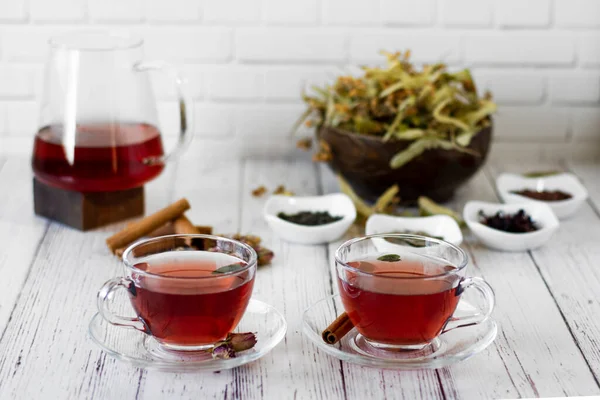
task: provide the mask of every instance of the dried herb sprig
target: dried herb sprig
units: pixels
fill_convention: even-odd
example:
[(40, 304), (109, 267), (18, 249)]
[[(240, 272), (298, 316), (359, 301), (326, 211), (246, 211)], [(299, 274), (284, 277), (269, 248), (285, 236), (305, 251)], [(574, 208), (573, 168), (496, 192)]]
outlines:
[[(454, 150), (479, 155), (467, 148), (475, 135), (490, 124), (489, 116), (496, 111), (496, 104), (492, 102), (489, 93), (482, 97), (478, 96), (470, 71), (466, 69), (453, 73), (448, 72), (445, 63), (426, 65), (419, 71), (409, 62), (410, 51), (393, 53), (383, 52), (387, 60), (387, 67), (362, 67), (364, 73), (362, 77), (340, 76), (333, 84), (314, 88), (315, 95), (303, 95), (307, 108), (295, 126), (295, 131), (305, 120), (307, 126), (332, 127), (364, 135), (379, 136), (385, 141), (414, 141), (406, 149), (396, 154), (390, 162), (391, 168), (399, 168), (429, 149)], [(326, 146), (321, 145), (318, 153), (313, 159), (317, 161), (330, 161)]]
[(273, 251), (261, 245), (262, 240), (259, 236), (253, 235), (244, 235), (237, 233), (239, 234), (225, 235), (221, 235), (244, 243), (252, 247), (256, 252), (258, 257), (257, 262), (258, 266), (270, 264), (274, 256)]
[(456, 212), (449, 208), (439, 205), (429, 198), (421, 195), (418, 199), (419, 213), (421, 216), (440, 215), (447, 215), (451, 217), (462, 227), (466, 226), (466, 224), (462, 217)]
[(539, 178), (557, 175), (563, 173), (563, 171), (557, 170), (550, 170), (548, 171), (534, 171), (528, 172), (523, 174), (523, 176), (530, 178)]
[(378, 198), (373, 206), (368, 205), (361, 197), (356, 194), (348, 182), (339, 174), (337, 177), (341, 191), (349, 197), (354, 203), (358, 213), (363, 218), (367, 218), (376, 213), (392, 214), (395, 208), (400, 201), (398, 185), (393, 185), (389, 188)]

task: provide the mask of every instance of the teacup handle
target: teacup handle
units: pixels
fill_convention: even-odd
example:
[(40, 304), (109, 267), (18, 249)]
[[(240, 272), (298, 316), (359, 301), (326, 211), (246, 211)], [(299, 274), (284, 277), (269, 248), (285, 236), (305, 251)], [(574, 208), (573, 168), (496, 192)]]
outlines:
[(138, 72), (143, 72), (156, 70), (162, 72), (171, 78), (175, 85), (179, 107), (179, 111), (180, 131), (177, 145), (171, 152), (161, 157), (156, 157), (145, 160), (150, 164), (161, 164), (178, 158), (189, 145), (193, 137), (191, 130), (193, 125), (193, 102), (191, 97), (186, 90), (185, 80), (180, 73), (174, 66), (162, 61), (147, 61), (143, 62), (139, 62), (134, 65), (134, 70)]
[(150, 331), (145, 322), (140, 318), (123, 317), (114, 314), (109, 310), (107, 301), (111, 296), (113, 292), (121, 288), (130, 291), (132, 287), (135, 287), (133, 281), (127, 278), (117, 277), (106, 282), (98, 292), (97, 297), (97, 307), (99, 312), (105, 320), (114, 325), (119, 326), (131, 327), (133, 328), (149, 334)]
[(481, 323), (485, 321), (490, 317), (495, 305), (495, 298), (493, 290), (489, 284), (483, 279), (476, 277), (471, 277), (460, 280), (457, 290), (457, 295), (460, 295), (469, 288), (473, 288), (477, 290), (485, 300), (485, 305), (482, 311), (471, 315), (460, 317), (451, 317), (448, 321), (442, 332), (443, 333), (461, 327), (469, 326)]

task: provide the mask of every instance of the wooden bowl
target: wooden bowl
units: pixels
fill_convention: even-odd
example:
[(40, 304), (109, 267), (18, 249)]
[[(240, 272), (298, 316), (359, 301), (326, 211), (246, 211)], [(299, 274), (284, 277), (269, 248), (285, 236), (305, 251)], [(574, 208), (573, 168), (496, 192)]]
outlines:
[(385, 142), (379, 137), (358, 134), (330, 127), (322, 127), (317, 130), (317, 137), (330, 145), (333, 158), (329, 163), (330, 167), (346, 179), (358, 195), (367, 200), (374, 201), (387, 189), (394, 184), (399, 184), (402, 203), (407, 204), (413, 203), (420, 196), (427, 196), (437, 202), (444, 202), (450, 199), (457, 188), (475, 174), (484, 163), (488, 153), (492, 134), (492, 126), (483, 129), (473, 138), (468, 148), (477, 152), (478, 156), (452, 150), (435, 149), (429, 150), (398, 169), (390, 168), (389, 163), (393, 156), (410, 145), (413, 141), (399, 141)]

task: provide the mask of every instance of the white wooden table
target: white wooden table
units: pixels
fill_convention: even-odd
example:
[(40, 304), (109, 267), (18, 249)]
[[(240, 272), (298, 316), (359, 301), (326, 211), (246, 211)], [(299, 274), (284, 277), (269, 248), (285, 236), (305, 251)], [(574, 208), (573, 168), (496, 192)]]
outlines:
[[(124, 224), (84, 233), (33, 216), (29, 158), (24, 155), (0, 155), (0, 399), (134, 399), (175, 398), (310, 399), (457, 398), (475, 399), (598, 394), (600, 390), (600, 165), (570, 163), (564, 166), (578, 175), (589, 189), (591, 198), (574, 218), (563, 222), (557, 235), (542, 249), (525, 253), (501, 253), (488, 250), (468, 235), (463, 246), (471, 257), (470, 274), (484, 277), (496, 290), (497, 306), (494, 315), (501, 328), (497, 339), (485, 352), (452, 367), (434, 371), (382, 371), (343, 363), (318, 351), (301, 333), (301, 314), (310, 304), (337, 291), (330, 257), (337, 244), (309, 247), (284, 243), (269, 230), (262, 218), (263, 199), (252, 198), (251, 189), (263, 184), (271, 189), (282, 183), (299, 194), (309, 195), (337, 190), (330, 171), (312, 164), (306, 154), (290, 153), (278, 157), (266, 154), (240, 157), (226, 145), (198, 143), (180, 163), (167, 169), (161, 177), (147, 186), (147, 212), (153, 211), (185, 195), (193, 205), (187, 216), (197, 224), (213, 224), (220, 233), (239, 231), (257, 233), (276, 254), (273, 265), (259, 269), (253, 296), (276, 306), (288, 320), (288, 332), (284, 341), (258, 362), (220, 373), (171, 374), (138, 369), (108, 357), (87, 337), (87, 326), (95, 311), (95, 293), (104, 281), (122, 273), (120, 262), (108, 252), (103, 240)], [(467, 199), (498, 200), (493, 185), (494, 176), (502, 170), (529, 170), (540, 165), (491, 163), (458, 193), (452, 206), (459, 210)]]

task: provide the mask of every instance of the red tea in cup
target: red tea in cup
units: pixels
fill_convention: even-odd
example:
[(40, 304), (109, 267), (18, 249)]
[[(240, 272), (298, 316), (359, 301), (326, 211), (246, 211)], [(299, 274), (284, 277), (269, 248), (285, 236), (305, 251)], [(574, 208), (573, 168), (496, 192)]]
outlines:
[(379, 261), (380, 253), (359, 260), (348, 262), (348, 266), (367, 273), (368, 275), (347, 271), (344, 276), (338, 278), (341, 297), (347, 314), (358, 331), (370, 341), (381, 344), (410, 346), (427, 344), (439, 335), (454, 312), (459, 301), (458, 284), (460, 276), (452, 273), (458, 269), (442, 260), (431, 258), (412, 256), (409, 260), (405, 257), (400, 261)]
[(137, 314), (144, 320), (153, 336), (162, 343), (182, 346), (198, 346), (213, 343), (224, 338), (236, 327), (243, 315), (250, 299), (254, 280), (249, 278), (250, 271), (235, 275), (226, 275), (214, 274), (217, 269), (231, 264), (247, 265), (243, 261), (231, 255), (205, 251), (198, 251), (180, 255), (175, 252), (159, 254), (147, 262), (136, 264), (135, 268), (154, 275), (159, 275), (160, 279), (147, 275), (133, 273), (132, 278), (135, 284), (130, 290), (130, 300)]
[[(225, 338), (236, 329), (245, 312), (251, 297), (257, 264), (257, 254), (249, 245), (232, 239), (209, 235), (193, 235), (182, 234), (158, 237), (141, 241), (130, 246), (124, 253), (125, 276), (110, 279), (99, 290), (97, 300), (98, 311), (109, 324), (137, 329), (151, 336), (168, 350), (202, 351), (212, 347), (215, 343)], [(109, 305), (112, 294), (119, 289), (127, 290), (136, 318), (117, 315), (110, 310)]]

